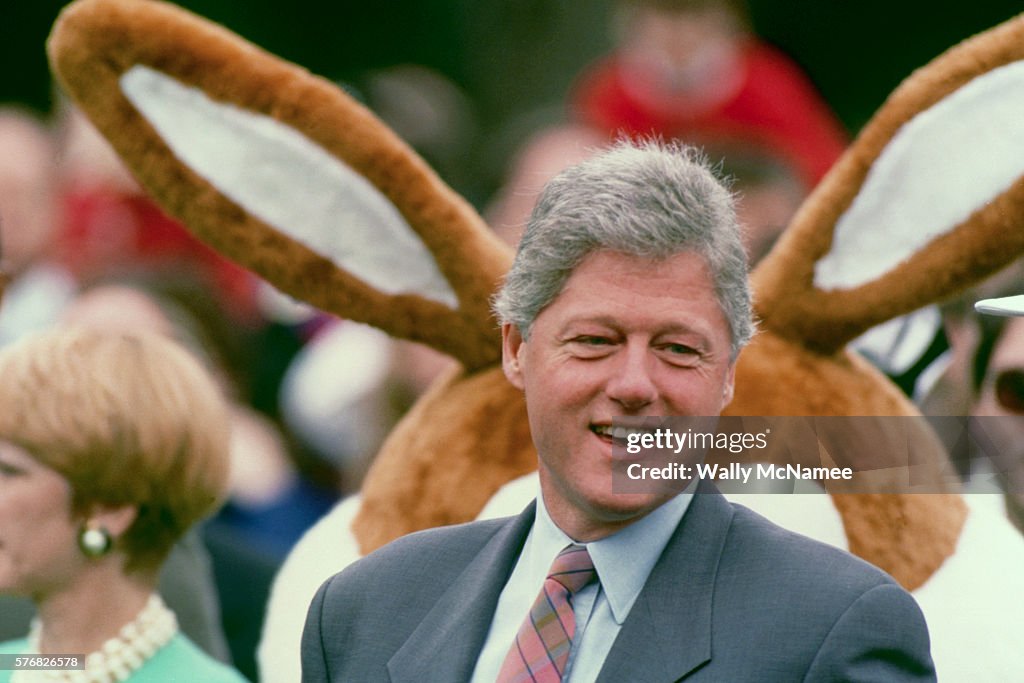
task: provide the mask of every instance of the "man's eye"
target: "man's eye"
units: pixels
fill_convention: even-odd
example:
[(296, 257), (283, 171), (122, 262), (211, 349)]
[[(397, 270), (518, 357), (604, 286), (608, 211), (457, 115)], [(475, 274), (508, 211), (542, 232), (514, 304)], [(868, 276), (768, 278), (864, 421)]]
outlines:
[(666, 344), (663, 348), (673, 355), (693, 355), (697, 354), (697, 350), (687, 345), (672, 343), (670, 344)]
[(595, 358), (602, 357), (612, 351), (615, 343), (614, 340), (607, 337), (587, 335), (572, 338), (570, 347), (575, 355), (582, 358)]
[(701, 356), (700, 352), (696, 349), (688, 345), (676, 343), (663, 344), (660, 348), (664, 358), (673, 365), (690, 367), (696, 364)]

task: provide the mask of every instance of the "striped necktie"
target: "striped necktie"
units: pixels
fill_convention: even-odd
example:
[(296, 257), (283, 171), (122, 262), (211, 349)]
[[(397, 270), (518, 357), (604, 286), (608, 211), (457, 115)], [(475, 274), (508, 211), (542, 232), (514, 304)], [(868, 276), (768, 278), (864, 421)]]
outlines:
[(499, 673), (496, 683), (558, 683), (562, 681), (575, 631), (575, 620), (571, 597), (596, 577), (594, 565), (585, 546), (572, 544), (562, 550), (555, 559), (541, 591), (520, 628)]

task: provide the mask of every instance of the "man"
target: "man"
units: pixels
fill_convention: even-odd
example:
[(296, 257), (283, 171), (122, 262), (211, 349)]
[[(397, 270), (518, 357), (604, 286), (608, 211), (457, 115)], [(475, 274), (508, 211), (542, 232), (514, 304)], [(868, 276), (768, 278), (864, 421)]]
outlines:
[(614, 493), (612, 427), (616, 419), (671, 415), (716, 416), (731, 399), (736, 356), (753, 333), (745, 257), (730, 196), (692, 149), (621, 143), (609, 151), (562, 172), (546, 186), (531, 217), (512, 268), (494, 306), (502, 321), (505, 374), (525, 395), (532, 435), (539, 455), (540, 498), (518, 517), (437, 529), (407, 536), (359, 561), (325, 583), (311, 605), (303, 637), (303, 681), (768, 681), (935, 680), (924, 621), (912, 598), (884, 574), (848, 554), (782, 530), (741, 507), (730, 505), (708, 483), (684, 492)]

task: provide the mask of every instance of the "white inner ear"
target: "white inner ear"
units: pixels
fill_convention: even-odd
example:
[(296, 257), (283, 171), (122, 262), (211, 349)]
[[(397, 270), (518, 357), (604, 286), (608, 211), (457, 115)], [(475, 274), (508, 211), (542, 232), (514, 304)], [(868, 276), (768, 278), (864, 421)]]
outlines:
[(270, 117), (214, 101), (198, 88), (186, 86), (162, 73), (137, 64), (123, 74), (119, 82), (126, 97), (152, 125), (179, 159), (239, 206), (379, 290), (388, 294), (415, 293), (455, 308), (458, 300), (437, 266), (434, 258), (394, 205), (364, 177), (299, 132)]
[(815, 285), (822, 289), (852, 288), (873, 280), (902, 263), (934, 238), (943, 235), (1008, 188), (1024, 171), (1024, 62), (1016, 62), (985, 73), (912, 119), (897, 132), (870, 170), (861, 191), (836, 224), (831, 251), (816, 264)]

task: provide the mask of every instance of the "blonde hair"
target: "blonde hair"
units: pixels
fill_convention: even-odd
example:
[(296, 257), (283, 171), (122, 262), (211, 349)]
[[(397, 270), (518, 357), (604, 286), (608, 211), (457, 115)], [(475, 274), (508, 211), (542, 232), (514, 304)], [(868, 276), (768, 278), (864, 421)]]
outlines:
[(117, 542), (127, 557), (127, 571), (156, 570), (176, 540), (197, 521), (214, 510), (227, 491), (229, 424), (227, 406), (217, 386), (198, 361), (177, 343), (153, 333), (110, 331), (87, 327), (64, 327), (33, 335), (0, 351), (0, 438), (20, 446), (67, 479), (73, 491), (73, 513), (85, 516), (96, 506), (137, 506), (137, 518)]

